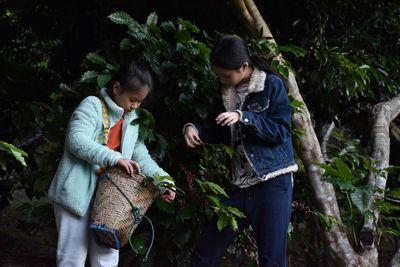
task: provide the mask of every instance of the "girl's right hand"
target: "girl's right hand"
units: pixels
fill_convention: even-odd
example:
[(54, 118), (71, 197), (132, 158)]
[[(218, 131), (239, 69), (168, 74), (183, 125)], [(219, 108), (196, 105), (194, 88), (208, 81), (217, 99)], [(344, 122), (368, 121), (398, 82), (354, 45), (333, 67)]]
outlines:
[(193, 126), (188, 125), (187, 127), (186, 125), (184, 137), (186, 141), (187, 146), (194, 148), (194, 147), (202, 145), (203, 143), (201, 140), (197, 131)]
[(121, 158), (117, 161), (117, 165), (122, 166), (127, 172), (129, 174), (132, 176), (136, 173), (140, 173), (140, 167), (138, 163), (132, 160), (130, 160), (125, 158)]

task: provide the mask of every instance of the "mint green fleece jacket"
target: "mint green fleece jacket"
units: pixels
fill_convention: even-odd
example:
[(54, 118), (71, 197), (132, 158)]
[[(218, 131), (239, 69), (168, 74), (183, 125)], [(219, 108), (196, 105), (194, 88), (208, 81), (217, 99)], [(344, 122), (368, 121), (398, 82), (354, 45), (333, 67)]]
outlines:
[[(66, 135), (64, 151), (56, 172), (49, 189), (48, 195), (51, 200), (80, 216), (84, 216), (87, 211), (94, 194), (98, 179), (96, 171), (99, 167), (114, 166), (121, 157), (134, 160), (140, 165), (141, 171), (144, 175), (152, 177), (157, 173), (160, 175), (169, 175), (162, 169), (161, 169), (151, 157), (144, 143), (138, 139), (139, 126), (130, 124), (138, 116), (135, 110), (125, 115), (122, 129), (121, 148), (121, 152), (114, 151), (101, 144), (102, 136), (102, 107), (99, 98), (94, 96), (89, 96), (84, 99), (74, 111), (70, 120)], [(103, 98), (109, 109), (110, 123), (110, 129), (123, 115), (124, 111), (108, 95), (104, 87), (100, 92), (100, 96)]]

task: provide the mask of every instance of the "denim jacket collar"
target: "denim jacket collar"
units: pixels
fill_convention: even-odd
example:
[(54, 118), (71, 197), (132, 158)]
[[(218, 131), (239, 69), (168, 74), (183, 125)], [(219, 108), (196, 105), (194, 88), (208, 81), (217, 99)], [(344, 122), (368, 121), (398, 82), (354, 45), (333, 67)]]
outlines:
[[(260, 92), (264, 90), (265, 82), (267, 75), (264, 71), (254, 68), (253, 72), (250, 79), (248, 91), (249, 91), (249, 94), (254, 93)], [(232, 111), (237, 109), (236, 104), (237, 93), (235, 91), (235, 87), (231, 86), (227, 86), (229, 87), (222, 87), (222, 98), (224, 106), (225, 107), (227, 111)]]

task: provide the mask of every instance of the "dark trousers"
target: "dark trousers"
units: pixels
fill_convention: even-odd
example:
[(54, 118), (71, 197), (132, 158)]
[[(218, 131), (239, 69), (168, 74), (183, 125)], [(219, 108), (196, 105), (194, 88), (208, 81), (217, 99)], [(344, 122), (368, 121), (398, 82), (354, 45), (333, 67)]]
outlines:
[[(257, 243), (260, 266), (267, 267), (286, 267), (286, 254), (288, 230), (288, 226), (291, 214), (292, 190), (292, 174), (288, 173), (243, 189), (237, 189), (230, 193), (230, 197), (221, 201), (226, 205), (235, 207), (242, 211), (246, 217), (238, 220), (240, 231), (251, 225), (253, 229)], [(217, 230), (216, 223), (217, 218), (214, 218), (205, 225), (200, 235), (191, 258), (191, 267), (217, 267), (227, 248), (235, 239), (239, 233), (234, 231), (228, 226), (221, 231)]]

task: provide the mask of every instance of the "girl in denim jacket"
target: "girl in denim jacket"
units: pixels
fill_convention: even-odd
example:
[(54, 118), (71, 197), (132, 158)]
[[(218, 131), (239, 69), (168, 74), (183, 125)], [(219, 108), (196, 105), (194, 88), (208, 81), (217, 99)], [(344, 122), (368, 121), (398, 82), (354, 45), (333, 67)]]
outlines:
[[(292, 175), (297, 169), (293, 156), (293, 151), (291, 137), (291, 111), (290, 104), (284, 84), (280, 77), (274, 74), (262, 58), (250, 55), (246, 45), (242, 39), (234, 36), (224, 36), (217, 40), (211, 52), (210, 60), (214, 71), (219, 78), (222, 85), (222, 98), (224, 107), (226, 111), (218, 115), (215, 119), (216, 126), (212, 128), (205, 128), (196, 123), (189, 123), (184, 126), (184, 135), (187, 145), (193, 148), (205, 143), (220, 143), (227, 144), (233, 147), (235, 152), (231, 161), (232, 169), (230, 181), (236, 189), (229, 193), (229, 197), (223, 200), (224, 204), (238, 208), (245, 214), (245, 218), (239, 220), (239, 230), (252, 226), (257, 243), (260, 266), (286, 266), (287, 231), (291, 214), (292, 190)], [(227, 248), (239, 234), (228, 227), (221, 231), (217, 230), (215, 218), (204, 226), (191, 258), (191, 266), (205, 266), (210, 267), (218, 265)]]

